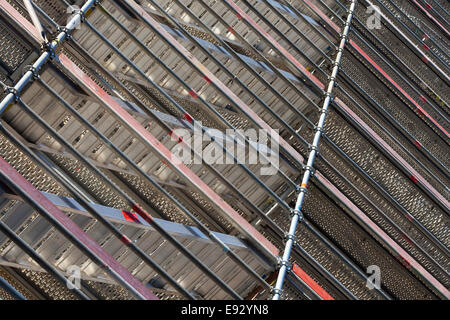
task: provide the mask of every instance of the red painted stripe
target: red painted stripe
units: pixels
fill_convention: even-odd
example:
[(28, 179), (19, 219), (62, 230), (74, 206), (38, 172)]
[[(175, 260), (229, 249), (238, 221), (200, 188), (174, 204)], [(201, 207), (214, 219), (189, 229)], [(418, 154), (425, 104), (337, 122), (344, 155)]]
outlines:
[(305, 3), (317, 14), (332, 28), (338, 33), (342, 32), (341, 31), (340, 27), (338, 26), (325, 14), (315, 5), (310, 1), (308, 0), (303, 0), (304, 4)]
[[(355, 205), (349, 200), (343, 204), (356, 215), (356, 217), (365, 225), (391, 249), (397, 256), (404, 257), (403, 260), (408, 262), (408, 265), (422, 278), (444, 295), (448, 299), (450, 299), (450, 291), (444, 286), (426, 270), (422, 266), (421, 264), (416, 261), (400, 246), (387, 234)], [(336, 187), (323, 177), (321, 173), (316, 171), (316, 177), (324, 182), (325, 187), (330, 190), (329, 192), (340, 199), (343, 195)]]
[(198, 98), (198, 94), (193, 90), (191, 89), (189, 92), (189, 93), (194, 99)]
[(0, 171), (14, 181), (17, 186), (22, 190), (31, 198), (42, 206), (48, 214), (49, 214), (54, 218), (62, 225), (69, 230), (71, 234), (87, 247), (107, 266), (120, 275), (123, 280), (138, 291), (141, 295), (150, 300), (157, 300), (159, 299), (139, 281), (125, 268), (120, 264), (110, 255), (95, 241), (91, 238), (66, 215), (62, 212), (49, 200), (8, 163), (4, 159), (0, 157)]
[(231, 26), (227, 26), (227, 29), (230, 33), (235, 34), (236, 32)]
[(414, 217), (409, 214), (410, 213), (405, 213), (405, 217), (410, 221), (412, 222), (415, 221)]
[(422, 144), (418, 141), (416, 141), (418, 140), (414, 141), (414, 145), (418, 148), (422, 148)]
[(74, 63), (64, 54), (60, 54), (58, 57), (60, 64), (76, 79), (77, 79), (90, 94), (96, 97), (118, 118), (122, 119), (127, 125), (128, 129), (141, 139), (146, 145), (152, 149), (159, 158), (167, 163), (194, 188), (205, 196), (217, 210), (223, 214), (236, 228), (246, 235), (269, 254), (277, 256), (279, 251), (275, 246), (260, 233), (246, 220), (216, 193), (192, 171), (178, 159), (163, 144), (147, 130), (130, 114), (125, 110), (110, 96)]
[[(124, 0), (141, 15), (144, 20), (145, 20), (156, 29), (176, 48), (190, 61), (200, 70), (202, 74), (207, 76), (218, 89), (225, 93), (226, 96), (237, 105), (262, 128), (272, 133), (273, 138), (278, 140), (280, 145), (288, 151), (294, 159), (296, 159), (302, 164), (304, 160), (303, 157), (275, 131), (263, 120), (233, 92), (225, 85), (211, 72), (202, 64), (182, 45), (164, 28), (144, 10), (132, 0)], [(192, 117), (188, 117), (192, 120)]]
[[(411, 1), (422, 10), (425, 14), (427, 16), (441, 29), (445, 32), (447, 36), (449, 35), (449, 31), (436, 19), (424, 8), (415, 0), (409, 0)], [(431, 9), (431, 7), (428, 3), (427, 6), (427, 7), (429, 6), (428, 10), (429, 9)]]
[(123, 211), (121, 211), (125, 219), (126, 220), (131, 222), (140, 223), (141, 223), (137, 217), (135, 213), (130, 212), (122, 210)]
[(154, 223), (153, 222), (153, 217), (144, 210), (139, 207), (138, 205), (134, 204), (132, 207), (133, 210), (141, 216), (144, 220), (150, 224)]
[(293, 64), (306, 76), (311, 80), (320, 88), (323, 90), (325, 89), (325, 86), (299, 62), (282, 46), (273, 38), (259, 25), (248, 15), (237, 5), (231, 0), (225, 0), (239, 15), (249, 23), (256, 29), (271, 43), (280, 51), (286, 56), (289, 61)]
[(354, 41), (350, 40), (350, 44), (369, 62), (392, 84), (413, 104), (437, 127), (448, 137), (449, 137), (449, 135), (447, 131), (432, 117), (413, 99), (407, 94), (405, 90), (396, 83), (391, 77), (362, 50)]
[[(188, 51), (180, 44), (160, 25), (132, 0), (124, 0), (139, 12), (142, 17), (156, 29), (182, 53), (200, 69), (204, 75), (207, 75), (216, 86), (225, 92), (226, 95), (239, 106), (263, 128), (270, 132), (271, 128), (265, 122), (222, 83)], [(316, 176), (323, 185), (331, 191), (344, 205), (348, 206), (350, 210), (360, 217), (364, 224), (373, 229), (375, 233), (379, 235), (387, 245), (397, 252), (400, 252), (409, 257), (409, 255), (400, 247), (372, 221), (355, 205), (343, 194), (316, 170)], [(445, 296), (450, 297), (448, 290), (444, 287), (418, 263), (411, 259), (414, 262), (415, 270), (432, 285), (438, 288)], [(290, 154), (293, 158), (302, 163), (304, 159), (294, 148), (278, 135), (274, 134), (274, 138), (279, 138), (280, 145), (284, 147)], [(89, 77), (86, 76), (88, 81), (91, 81)]]
[(418, 183), (418, 181), (417, 177), (416, 177), (413, 175), (411, 175), (410, 178), (411, 181), (416, 184)]
[(361, 119), (343, 102), (339, 98), (335, 98), (336, 104), (343, 110), (353, 119), (375, 140), (379, 143), (386, 152), (393, 156), (394, 159), (409, 172), (411, 172), (425, 188), (426, 188), (438, 199), (448, 208), (450, 204), (447, 199), (440, 194), (428, 181), (424, 178), (405, 160), (386, 142), (371, 128)]
[[(349, 43), (353, 47), (369, 62), (392, 84), (411, 102), (417, 107), (421, 108), (406, 92), (406, 91), (402, 88), (379, 66), (352, 40), (350, 38)], [(308, 4), (311, 8), (315, 12), (331, 27), (337, 32), (340, 33), (341, 29), (322, 12), (318, 7), (313, 4), (308, 0), (303, 0), (304, 3)], [(423, 109), (424, 115), (445, 134), (449, 136), (448, 132), (432, 117)], [(428, 62), (428, 58), (423, 55), (422, 60), (426, 63)]]
[(305, 284), (316, 293), (324, 300), (336, 300), (326, 291), (316, 282), (303, 270), (295, 263), (294, 263), (292, 267), (292, 272), (305, 282)]
[(120, 239), (120, 241), (126, 245), (130, 245), (132, 243), (131, 241), (127, 236), (123, 235), (122, 236)]
[(183, 118), (189, 122), (192, 123), (193, 121), (193, 119), (191, 115), (187, 113), (185, 113), (184, 115), (183, 113)]
[(42, 42), (41, 37), (39, 33), (36, 29), (34, 25), (31, 23), (6, 1), (1, 0), (3, 1), (0, 1), (0, 7), (12, 20), (18, 24), (28, 32), (36, 42), (40, 44)]
[(416, 112), (421, 116), (425, 116), (425, 115), (422, 108), (418, 108), (417, 110), (416, 108)]
[(182, 136), (181, 138), (177, 133), (172, 130), (172, 131), (169, 132), (169, 136), (171, 137), (172, 141), (177, 141), (175, 142), (179, 143), (183, 142)]
[(398, 256), (397, 258), (398, 260), (405, 268), (410, 269), (411, 267), (411, 265), (409, 261), (403, 257), (402, 256)]

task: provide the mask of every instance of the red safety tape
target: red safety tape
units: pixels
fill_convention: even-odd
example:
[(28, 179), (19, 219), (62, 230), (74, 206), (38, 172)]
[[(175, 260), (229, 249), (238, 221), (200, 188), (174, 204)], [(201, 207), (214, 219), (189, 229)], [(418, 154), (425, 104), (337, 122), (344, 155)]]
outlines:
[(424, 96), (420, 96), (420, 98), (423, 102), (427, 102), (427, 100)]
[(163, 164), (167, 166), (168, 168), (172, 168), (171, 167), (165, 160), (161, 160)]
[(305, 282), (306, 285), (319, 295), (322, 299), (327, 300), (336, 300), (327, 292), (316, 282), (304, 271), (295, 263), (292, 266), (292, 272)]
[(431, 10), (432, 8), (432, 6), (428, 3), (426, 3), (426, 6), (428, 10)]
[(120, 239), (120, 241), (126, 245), (128, 245), (132, 243), (132, 242), (127, 236), (123, 235), (122, 236)]
[(424, 116), (425, 115), (422, 108), (417, 108), (416, 111), (419, 115)]
[(184, 115), (183, 113), (183, 118), (189, 122), (191, 123), (193, 122), (193, 118), (187, 113), (185, 113)]
[(428, 45), (424, 44), (423, 47), (425, 50), (430, 50), (430, 47)]
[(209, 79), (205, 74), (203, 77), (206, 82), (211, 83), (210, 77)]
[(412, 221), (410, 222), (414, 221), (413, 215), (412, 217), (409, 213), (405, 213), (405, 217), (410, 221)]
[(198, 98), (198, 94), (193, 90), (191, 89), (189, 92), (189, 93), (194, 99)]
[(422, 144), (417, 140), (415, 142), (414, 140), (414, 145), (418, 148), (422, 148)]
[(140, 215), (146, 222), (151, 223), (152, 223), (153, 219), (153, 217), (145, 211), (141, 209), (138, 205), (136, 205), (136, 204), (132, 206), (132, 209)]
[(422, 59), (423, 62), (428, 63), (429, 60), (428, 59), (426, 56), (423, 56)]
[(121, 211), (124, 217), (127, 221), (135, 222), (140, 224), (141, 223), (135, 213), (130, 212), (122, 210), (123, 211)]
[(235, 34), (236, 33), (234, 29), (235, 28), (233, 28), (230, 26), (227, 27), (227, 28), (230, 33)]
[(411, 175), (410, 178), (411, 181), (416, 184), (418, 183), (418, 179), (413, 175)]

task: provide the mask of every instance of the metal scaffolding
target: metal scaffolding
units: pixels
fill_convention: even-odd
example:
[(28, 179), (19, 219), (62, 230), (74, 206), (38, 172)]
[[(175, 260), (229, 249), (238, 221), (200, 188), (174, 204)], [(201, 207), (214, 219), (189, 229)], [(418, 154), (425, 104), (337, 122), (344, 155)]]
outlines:
[[(8, 0), (0, 2), (0, 81), (5, 88), (0, 105), (0, 209), (0, 297), (55, 297), (39, 284), (54, 278), (58, 296), (82, 299), (123, 298), (148, 299), (268, 299), (273, 293), (273, 299), (449, 299), (449, 280), (448, 96), (449, 47), (446, 27), (448, 4), (437, 1), (428, 6), (419, 1), (376, 0), (372, 1), (289, 0), (203, 0), (85, 1), (67, 22), (67, 12), (74, 1), (29, 1)], [(72, 291), (65, 288), (71, 264), (82, 268), (82, 286)], [(369, 290), (366, 269), (374, 264), (382, 269), (382, 286)], [(367, 8), (376, 6), (382, 28), (373, 30), (366, 25)], [(202, 161), (204, 152), (221, 151), (228, 162), (219, 164)], [(200, 133), (203, 143), (198, 149), (179, 132)], [(184, 164), (178, 157), (180, 148), (186, 149), (192, 161)], [(265, 140), (245, 133), (265, 131)], [(267, 165), (276, 169), (272, 175), (261, 174)], [(249, 152), (242, 158), (235, 151), (235, 146)], [(265, 143), (278, 140), (278, 151)], [(262, 161), (252, 164), (250, 154), (255, 154)]]

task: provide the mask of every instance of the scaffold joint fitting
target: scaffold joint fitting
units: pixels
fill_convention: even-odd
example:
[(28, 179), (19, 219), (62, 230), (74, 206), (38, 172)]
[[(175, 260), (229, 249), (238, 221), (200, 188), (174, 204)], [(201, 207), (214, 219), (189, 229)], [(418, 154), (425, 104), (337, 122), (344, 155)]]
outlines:
[[(315, 151), (316, 154), (319, 154), (319, 150), (318, 146), (313, 145), (309, 145), (308, 147), (308, 151), (311, 152), (311, 151)], [(316, 131), (320, 131), (322, 130), (318, 130)]]
[(271, 294), (275, 295), (275, 294), (280, 296), (281, 297), (285, 296), (284, 295), (284, 293), (282, 289), (272, 288), (271, 293)]
[(315, 169), (311, 166), (305, 166), (305, 170), (309, 170), (310, 171), (310, 175), (313, 176), (314, 176), (315, 172)]
[(36, 80), (40, 78), (40, 76), (35, 67), (31, 65), (32, 66), (26, 66), (25, 69), (28, 73), (28, 71), (32, 73), (33, 79)]
[[(302, 220), (303, 216), (303, 212), (302, 214), (301, 210), (295, 209), (291, 209), (291, 213), (294, 217), (295, 215), (299, 216)], [(306, 192), (307, 190), (306, 188), (302, 187), (301, 190), (302, 188), (303, 192)]]
[(280, 268), (283, 267), (284, 267), (287, 269), (287, 273), (288, 271), (289, 273), (292, 268), (292, 265), (287, 261), (280, 259), (282, 260), (279, 260), (278, 264)]
[(16, 88), (10, 86), (6, 86), (5, 88), (5, 92), (9, 94), (12, 94), (14, 97), (14, 99), (17, 103), (18, 97), (18, 92)]

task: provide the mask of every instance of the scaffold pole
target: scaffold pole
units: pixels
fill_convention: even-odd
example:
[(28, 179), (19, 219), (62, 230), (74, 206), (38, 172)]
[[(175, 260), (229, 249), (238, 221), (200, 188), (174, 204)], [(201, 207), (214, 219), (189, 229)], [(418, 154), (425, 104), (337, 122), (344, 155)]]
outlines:
[(290, 254), (295, 241), (295, 235), (298, 223), (302, 220), (302, 216), (301, 209), (306, 193), (309, 180), (314, 171), (313, 166), (317, 153), (320, 140), (324, 126), (329, 106), (332, 100), (332, 94), (336, 83), (336, 79), (344, 50), (347, 40), (353, 16), (357, 1), (353, 0), (348, 11), (348, 14), (344, 29), (341, 36), (341, 40), (331, 76), (326, 95), (321, 112), (321, 115), (316, 130), (314, 140), (311, 147), (311, 151), (308, 159), (306, 169), (304, 173), (296, 204), (294, 209), (289, 231), (287, 235), (287, 240), (282, 258), (280, 262), (280, 269), (274, 291), (273, 300), (279, 300), (281, 297), (282, 289), (284, 281), (289, 265)]

